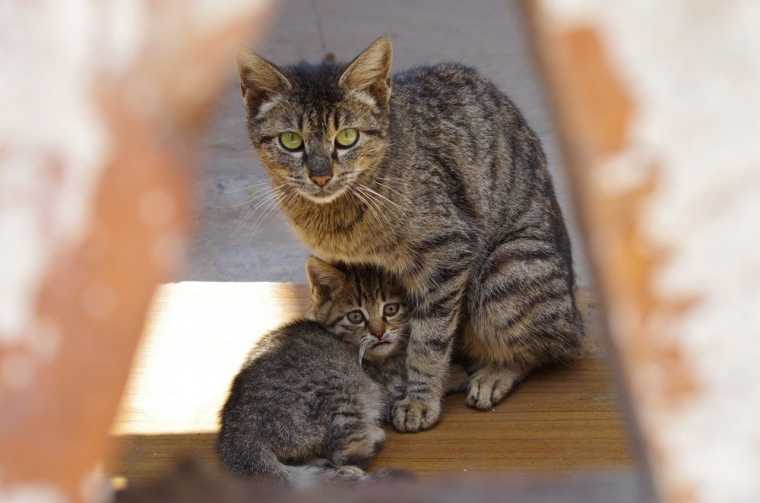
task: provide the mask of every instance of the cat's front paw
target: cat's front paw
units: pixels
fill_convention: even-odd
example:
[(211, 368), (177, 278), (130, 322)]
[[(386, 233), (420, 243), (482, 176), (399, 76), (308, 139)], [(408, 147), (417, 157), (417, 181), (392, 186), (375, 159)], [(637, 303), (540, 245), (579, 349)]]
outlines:
[(395, 402), (392, 413), (393, 423), (396, 430), (400, 432), (415, 432), (428, 429), (435, 425), (439, 418), (441, 410), (440, 400), (429, 400), (425, 401), (407, 398)]

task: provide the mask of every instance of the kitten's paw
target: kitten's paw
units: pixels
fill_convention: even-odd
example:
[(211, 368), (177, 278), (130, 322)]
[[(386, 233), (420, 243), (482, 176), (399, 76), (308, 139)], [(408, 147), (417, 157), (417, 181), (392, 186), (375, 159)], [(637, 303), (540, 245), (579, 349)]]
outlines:
[(394, 426), (397, 431), (404, 432), (415, 432), (431, 428), (439, 420), (441, 406), (439, 400), (434, 400), (424, 401), (405, 398), (398, 401), (394, 404), (392, 413)]
[(357, 466), (349, 465), (342, 465), (344, 466), (337, 467), (334, 472), (333, 479), (344, 481), (352, 481), (363, 480), (367, 477), (367, 473), (361, 468)]
[(506, 368), (490, 365), (476, 371), (471, 377), (468, 386), (466, 402), (468, 406), (482, 410), (486, 410), (490, 409), (501, 401), (513, 388), (520, 378), (520, 374), (512, 370)]

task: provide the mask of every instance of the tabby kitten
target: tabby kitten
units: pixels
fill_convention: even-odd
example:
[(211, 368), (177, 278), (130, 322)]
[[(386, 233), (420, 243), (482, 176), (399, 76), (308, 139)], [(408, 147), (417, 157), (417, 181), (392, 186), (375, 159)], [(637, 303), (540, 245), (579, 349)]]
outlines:
[(281, 208), (302, 240), (323, 260), (374, 264), (398, 275), (414, 303), (407, 360), (408, 384), (406, 396), (395, 404), (392, 421), (399, 431), (415, 431), (431, 427), (439, 418), (444, 379), (454, 347), (454, 333), (459, 333), (457, 348), (469, 363), (471, 374), (466, 403), (481, 410), (491, 408), (535, 367), (575, 355), (583, 329), (574, 298), (574, 280), (570, 244), (539, 139), (507, 96), (473, 69), (456, 63), (414, 68), (391, 77), (391, 41), (381, 37), (349, 64), (298, 65), (281, 69), (253, 53), (241, 53), (239, 67), (251, 141), (269, 174)]
[(268, 475), (301, 486), (317, 478), (358, 479), (367, 478), (363, 469), (382, 446), (386, 434), (379, 424), (388, 417), (390, 405), (404, 394), (405, 352), (408, 326), (403, 291), (394, 280), (374, 267), (335, 267), (312, 256), (306, 266), (311, 287), (312, 305), (308, 320), (296, 321), (266, 335), (256, 344), (247, 362), (234, 380), (229, 397), (221, 412), (221, 429), (217, 443), (218, 452), (224, 465), (232, 472), (243, 475)]

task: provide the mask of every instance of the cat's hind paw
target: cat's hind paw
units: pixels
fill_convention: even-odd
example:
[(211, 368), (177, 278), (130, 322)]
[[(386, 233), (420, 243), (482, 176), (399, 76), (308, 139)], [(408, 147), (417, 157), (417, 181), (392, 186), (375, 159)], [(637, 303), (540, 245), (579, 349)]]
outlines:
[(466, 404), (471, 407), (481, 410), (489, 410), (505, 398), (507, 394), (511, 391), (520, 378), (521, 374), (506, 368), (489, 365), (478, 370), (471, 377), (468, 386)]

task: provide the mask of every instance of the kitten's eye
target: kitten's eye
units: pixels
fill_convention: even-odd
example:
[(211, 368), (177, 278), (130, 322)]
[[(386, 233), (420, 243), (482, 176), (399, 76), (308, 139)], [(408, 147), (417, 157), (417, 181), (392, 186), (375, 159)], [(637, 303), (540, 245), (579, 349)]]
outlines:
[(358, 141), (359, 137), (359, 133), (357, 129), (353, 128), (346, 128), (340, 130), (337, 134), (335, 140), (337, 148), (348, 148), (354, 145)]
[(303, 140), (300, 134), (290, 131), (288, 132), (280, 133), (279, 137), (279, 141), (282, 147), (290, 151), (296, 151), (301, 149), (303, 145)]
[(346, 317), (350, 323), (354, 324), (358, 324), (356, 325), (363, 323), (365, 320), (364, 314), (359, 310), (355, 310), (350, 312), (346, 315)]
[(399, 303), (389, 303), (391, 304), (386, 304), (383, 308), (383, 315), (389, 317), (395, 316), (399, 311), (400, 307)]

